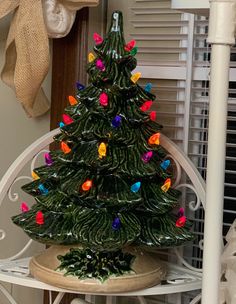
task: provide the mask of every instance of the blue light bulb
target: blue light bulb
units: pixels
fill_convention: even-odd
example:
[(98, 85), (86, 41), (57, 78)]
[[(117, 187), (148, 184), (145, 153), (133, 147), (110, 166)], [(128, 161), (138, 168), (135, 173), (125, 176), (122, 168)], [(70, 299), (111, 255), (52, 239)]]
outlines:
[(131, 186), (131, 191), (135, 193), (138, 192), (141, 186), (141, 182), (137, 182)]
[(152, 88), (152, 84), (151, 83), (147, 83), (144, 89), (145, 89), (146, 92), (150, 92)]
[(117, 230), (119, 230), (121, 226), (121, 222), (119, 218), (120, 217), (116, 217), (113, 221), (112, 225), (112, 229), (116, 231)]
[(84, 85), (77, 81), (76, 84), (76, 86), (79, 91), (84, 89), (86, 87)]
[(121, 121), (122, 119), (120, 115), (116, 115), (113, 119), (112, 122), (112, 126), (115, 128), (119, 127), (121, 125)]
[(46, 187), (42, 184), (39, 184), (38, 188), (40, 191), (42, 195), (47, 195), (49, 191), (47, 190), (49, 189), (45, 188)]
[(63, 122), (59, 122), (59, 127), (61, 128), (65, 126), (65, 125)]
[(164, 170), (165, 170), (169, 167), (170, 163), (170, 160), (164, 160), (160, 165), (160, 167)]

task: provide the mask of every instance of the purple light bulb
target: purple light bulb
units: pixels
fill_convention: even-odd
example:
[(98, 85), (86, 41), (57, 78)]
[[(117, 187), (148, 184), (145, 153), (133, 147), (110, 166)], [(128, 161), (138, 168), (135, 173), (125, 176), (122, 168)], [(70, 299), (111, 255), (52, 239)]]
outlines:
[(44, 155), (45, 159), (45, 163), (49, 166), (51, 166), (53, 163), (53, 161), (49, 153), (45, 153)]
[(119, 230), (121, 226), (121, 222), (119, 218), (120, 217), (116, 217), (113, 221), (112, 225), (112, 229), (116, 231), (117, 230)]
[(180, 217), (184, 216), (184, 212), (185, 214), (184, 209), (184, 208), (181, 207), (178, 212), (178, 217)]
[(77, 80), (76, 85), (76, 86), (79, 91), (85, 89), (85, 86), (79, 82)]
[(116, 115), (113, 119), (112, 122), (112, 126), (115, 128), (119, 127), (121, 125), (121, 121), (122, 119), (120, 115)]

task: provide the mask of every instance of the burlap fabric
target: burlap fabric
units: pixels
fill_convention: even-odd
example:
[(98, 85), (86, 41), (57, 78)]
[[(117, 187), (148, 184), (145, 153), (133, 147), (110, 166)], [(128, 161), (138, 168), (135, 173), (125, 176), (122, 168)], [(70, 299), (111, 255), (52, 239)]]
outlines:
[[(17, 98), (21, 103), (29, 117), (36, 117), (42, 115), (48, 111), (50, 106), (47, 98), (41, 87), (43, 81), (48, 72), (50, 59), (49, 48), (48, 35), (44, 20), (42, 5), (43, 0), (0, 0), (0, 19), (13, 11), (13, 16), (10, 27), (6, 44), (5, 57), (5, 63), (1, 75), (3, 81), (14, 90)], [(98, 4), (99, 0), (57, 0), (68, 9), (74, 11), (86, 6), (94, 6)]]

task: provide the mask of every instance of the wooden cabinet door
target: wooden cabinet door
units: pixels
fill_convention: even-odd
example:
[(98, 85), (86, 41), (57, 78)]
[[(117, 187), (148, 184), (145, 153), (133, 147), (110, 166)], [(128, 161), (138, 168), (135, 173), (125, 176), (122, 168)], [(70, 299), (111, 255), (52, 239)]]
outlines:
[[(77, 12), (77, 13), (75, 22), (69, 34), (63, 38), (53, 40), (52, 57), (52, 82), (51, 105), (51, 111), (50, 130), (54, 129), (58, 127), (58, 124), (61, 120), (64, 109), (68, 104), (68, 95), (75, 95), (76, 91), (76, 80), (86, 85), (87, 78), (86, 69), (88, 49), (88, 26), (89, 12), (88, 8), (84, 8)], [(69, 293), (64, 295), (61, 304), (68, 304), (79, 295)], [(47, 291), (44, 292), (44, 304), (49, 304), (49, 295)], [(53, 293), (53, 299), (55, 299), (57, 292)], [(55, 148), (52, 144), (51, 149)]]

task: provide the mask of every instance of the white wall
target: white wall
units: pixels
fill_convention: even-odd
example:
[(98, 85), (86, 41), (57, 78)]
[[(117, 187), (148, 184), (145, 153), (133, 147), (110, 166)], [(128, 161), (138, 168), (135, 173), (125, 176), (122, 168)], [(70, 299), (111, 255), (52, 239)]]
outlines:
[[(28, 118), (25, 113), (19, 102), (16, 100), (14, 92), (9, 88), (0, 80), (0, 179), (11, 164), (22, 151), (37, 138), (49, 131), (49, 113), (42, 117), (37, 119)], [(11, 223), (10, 217), (15, 214), (19, 213), (20, 200), (14, 204), (6, 199), (0, 209), (0, 229), (3, 228), (6, 230), (8, 236), (6, 240), (0, 241), (0, 258), (4, 258), (17, 252), (24, 244), (27, 240), (27, 238), (22, 231)], [(19, 304), (42, 304), (42, 292), (31, 289), (13, 286), (11, 290), (14, 296)], [(4, 61), (4, 49), (10, 21), (8, 17), (0, 21), (0, 70), (2, 69)], [(51, 74), (50, 72), (44, 83), (44, 87), (47, 95), (50, 99)], [(8, 303), (2, 294), (0, 292), (0, 304)], [(41, 247), (36, 243), (37, 250)]]

